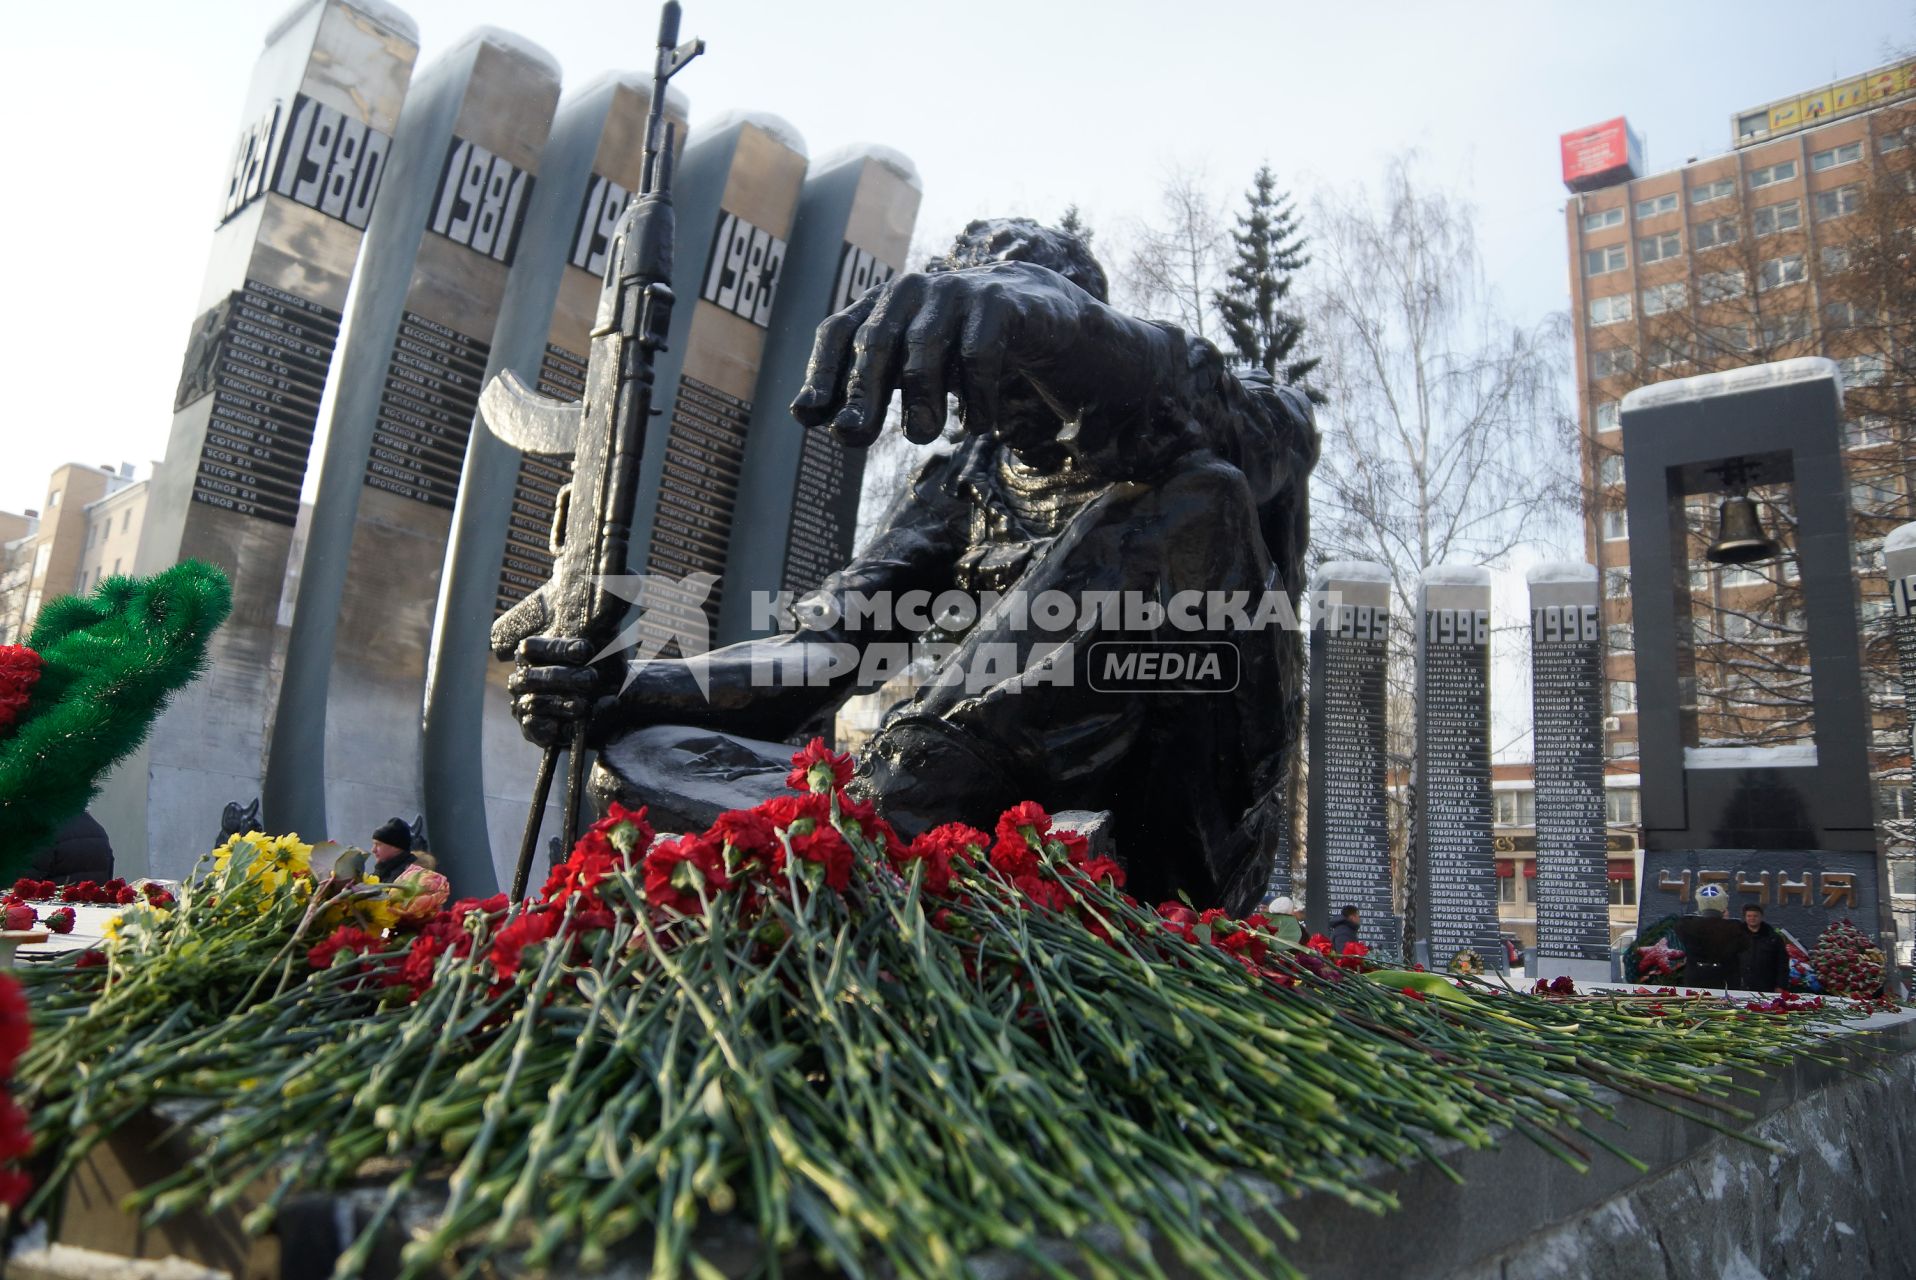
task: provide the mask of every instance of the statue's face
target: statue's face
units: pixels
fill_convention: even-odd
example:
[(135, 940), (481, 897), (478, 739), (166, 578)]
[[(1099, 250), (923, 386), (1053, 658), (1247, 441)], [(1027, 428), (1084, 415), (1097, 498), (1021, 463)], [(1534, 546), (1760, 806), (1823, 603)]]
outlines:
[(1029, 383), (1020, 377), (1008, 385), (1000, 398), (998, 421), (987, 425), (992, 437), (1018, 454), (1026, 463), (1041, 467), (1057, 464), (1068, 450), (1056, 439), (1065, 425), (1060, 417)]

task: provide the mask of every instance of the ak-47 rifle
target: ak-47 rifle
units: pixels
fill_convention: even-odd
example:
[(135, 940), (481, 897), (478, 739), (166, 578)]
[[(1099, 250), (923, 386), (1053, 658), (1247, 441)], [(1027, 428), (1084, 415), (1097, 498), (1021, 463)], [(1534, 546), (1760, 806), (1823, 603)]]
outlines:
[[(591, 339), (583, 401), (575, 404), (537, 395), (509, 370), (494, 378), (480, 398), (481, 413), (494, 436), (526, 453), (574, 453), (572, 480), (561, 492), (553, 527), (554, 567), (549, 581), (493, 623), (490, 642), (499, 659), (581, 667), (581, 694), (595, 693), (611, 674), (586, 665), (614, 642), (628, 602), (605, 586), (605, 580), (629, 573), (628, 544), (647, 426), (654, 413), (654, 361), (664, 348), (674, 303), (671, 287), (675, 222), (670, 196), (675, 130), (662, 119), (668, 81), (705, 48), (702, 39), (679, 44), (680, 5), (668, 0), (662, 11), (646, 127), (640, 190), (622, 217), (615, 234)], [(561, 746), (556, 742), (543, 750), (512, 889), (513, 901), (523, 898)], [(568, 850), (577, 840), (587, 748), (587, 720), (582, 716), (571, 725), (564, 810), (564, 841)]]

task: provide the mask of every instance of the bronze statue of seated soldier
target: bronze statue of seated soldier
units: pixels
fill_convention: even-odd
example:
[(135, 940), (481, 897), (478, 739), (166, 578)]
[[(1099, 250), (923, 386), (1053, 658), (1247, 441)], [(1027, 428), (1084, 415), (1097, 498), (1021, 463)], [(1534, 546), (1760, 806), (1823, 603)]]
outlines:
[[(1027, 798), (1053, 809), (1108, 810), (1132, 892), (1151, 902), (1186, 892), (1197, 904), (1249, 910), (1269, 879), (1302, 715), (1302, 643), (1290, 618), (1302, 584), (1309, 479), (1320, 445), (1308, 399), (1257, 370), (1234, 369), (1210, 342), (1112, 308), (1103, 271), (1079, 238), (1020, 218), (974, 221), (941, 259), (883, 284), (822, 324), (793, 417), (858, 449), (876, 440), (894, 393), (902, 393), (905, 436), (928, 447), (946, 434), (948, 396), (955, 399), (964, 432), (955, 449), (930, 454), (866, 547), (799, 605), (810, 625), (691, 656), (634, 661), (621, 693), (600, 698), (582, 667), (520, 663), (510, 683), (525, 736), (547, 746), (589, 716), (595, 798), (650, 805), (661, 828), (699, 829), (721, 809), (750, 805), (781, 787), (792, 748), (780, 743), (822, 720), (858, 690), (858, 665), (815, 658), (917, 639), (902, 610), (856, 613), (851, 601), (962, 591), (983, 602), (974, 615), (941, 622), (942, 656), (925, 684), (891, 711), (864, 752), (853, 784), (907, 837), (946, 820), (989, 826), (1000, 810)], [(1226, 677), (1200, 686), (1100, 679), (1092, 655), (1099, 642), (1228, 646)], [(1133, 614), (1090, 606), (1111, 600), (1156, 603)], [(1259, 605), (1284, 600), (1281, 619)]]

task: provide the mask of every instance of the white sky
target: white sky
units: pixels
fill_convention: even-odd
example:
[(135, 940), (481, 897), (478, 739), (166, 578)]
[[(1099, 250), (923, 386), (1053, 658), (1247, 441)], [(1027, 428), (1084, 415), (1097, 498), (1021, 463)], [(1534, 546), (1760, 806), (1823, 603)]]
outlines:
[[(1557, 134), (1622, 113), (1645, 135), (1652, 170), (1726, 149), (1732, 112), (1870, 68), (1916, 40), (1912, 0), (1847, 0), (1841, 5), (1611, 3), (1602, 7), (1530, 4), (1057, 3), (1052, 0), (688, 0), (685, 33), (706, 37), (711, 50), (678, 82), (691, 98), (693, 127), (729, 108), (767, 109), (793, 122), (817, 156), (852, 141), (882, 141), (911, 155), (926, 180), (920, 231), (943, 235), (974, 215), (1023, 213), (1051, 220), (1075, 200), (1095, 230), (1152, 212), (1160, 177), (1174, 162), (1205, 169), (1219, 193), (1233, 195), (1266, 158), (1294, 193), (1374, 178), (1385, 155), (1411, 144), (1427, 155), (1426, 172), (1463, 188), (1479, 205), (1487, 268), (1512, 314), (1527, 321), (1568, 304)], [(9, 15), (0, 78), (11, 178), (0, 206), (0, 243), (7, 251), (0, 348), (10, 359), (0, 510), (41, 506), (46, 475), (62, 461), (147, 464), (163, 450), (172, 396), (252, 63), (282, 4), (234, 0), (89, 0), (25, 6)], [(578, 84), (610, 66), (644, 67), (657, 16), (648, 0), (403, 0), (422, 32), (422, 67), (476, 23), (505, 26), (546, 47)]]

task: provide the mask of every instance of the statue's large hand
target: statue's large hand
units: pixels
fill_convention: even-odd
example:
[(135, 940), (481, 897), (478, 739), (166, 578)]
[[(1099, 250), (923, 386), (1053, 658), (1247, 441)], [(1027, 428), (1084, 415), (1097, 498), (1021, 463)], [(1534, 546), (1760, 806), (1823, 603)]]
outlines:
[(515, 670), (508, 680), (508, 691), (513, 695), (512, 710), (519, 722), (523, 736), (536, 746), (549, 747), (566, 743), (576, 722), (591, 718), (602, 677), (588, 664), (594, 649), (588, 641), (535, 636), (520, 643)]
[(956, 396), (968, 430), (992, 430), (1008, 387), (1019, 380), (1029, 385), (1066, 421), (1076, 416), (1113, 343), (1093, 340), (1123, 319), (1054, 271), (1026, 263), (1002, 262), (950, 272), (900, 275), (820, 325), (806, 380), (791, 408), (794, 418), (810, 428), (829, 424), (841, 443), (867, 447), (878, 436), (892, 392), (903, 391), (905, 433), (916, 443), (935, 441), (945, 425), (947, 392)]

